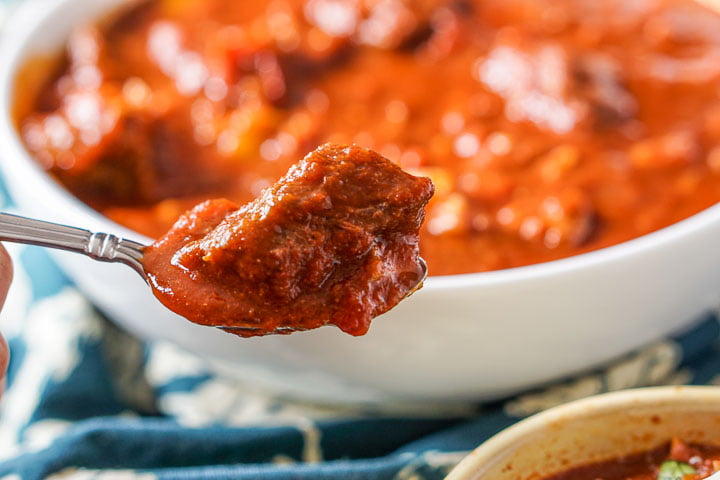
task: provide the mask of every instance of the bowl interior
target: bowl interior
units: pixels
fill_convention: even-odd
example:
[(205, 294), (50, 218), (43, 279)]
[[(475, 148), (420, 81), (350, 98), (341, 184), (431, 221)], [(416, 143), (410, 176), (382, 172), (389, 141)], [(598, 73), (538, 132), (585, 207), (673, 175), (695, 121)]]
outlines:
[[(56, 56), (75, 27), (84, 23), (102, 22), (118, 10), (138, 2), (140, 0), (27, 0), (6, 27), (4, 51), (10, 54), (0, 59), (0, 124), (0, 130), (11, 132), (12, 147), (21, 157), (30, 160), (11, 167), (30, 172), (42, 178), (43, 186), (51, 191), (55, 201), (59, 201), (89, 218), (95, 224), (127, 236), (148, 242), (150, 239), (114, 222), (80, 201), (47, 175), (31, 158), (18, 136), (12, 118), (7, 113), (13, 111), (18, 97), (26, 97), (26, 92), (39, 88), (37, 70), (33, 76), (23, 76), (23, 70), (31, 59), (45, 62), (30, 62), (31, 67), (38, 68), (37, 63), (45, 63), (50, 69), (54, 65), (50, 60)], [(426, 281), (424, 289), (450, 290), (472, 286), (499, 285), (557, 275), (589, 268), (595, 265), (615, 261), (620, 261), (644, 250), (650, 250), (674, 241), (689, 232), (705, 228), (707, 224), (720, 220), (720, 203), (660, 230), (614, 245), (597, 250), (543, 263), (486, 272), (438, 276), (431, 275)]]

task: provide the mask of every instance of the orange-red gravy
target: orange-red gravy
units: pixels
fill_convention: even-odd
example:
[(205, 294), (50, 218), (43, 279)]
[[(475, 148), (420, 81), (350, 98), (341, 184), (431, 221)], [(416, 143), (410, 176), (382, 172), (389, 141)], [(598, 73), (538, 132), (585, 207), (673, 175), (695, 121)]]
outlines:
[(411, 172), (432, 177), (436, 189), (421, 236), (421, 251), (434, 275), (493, 270), (553, 260), (619, 243), (670, 225), (720, 201), (720, 15), (690, 0), (660, 0), (647, 2), (558, 0), (278, 0), (250, 2), (160, 0), (144, 3), (105, 26), (78, 29), (70, 40), (62, 65), (29, 110), (17, 119), (23, 136), (34, 156), (77, 196), (116, 221), (156, 238), (168, 229), (183, 211), (205, 198), (224, 197), (243, 204), (279, 178), (295, 160), (323, 142), (354, 143), (376, 150)]

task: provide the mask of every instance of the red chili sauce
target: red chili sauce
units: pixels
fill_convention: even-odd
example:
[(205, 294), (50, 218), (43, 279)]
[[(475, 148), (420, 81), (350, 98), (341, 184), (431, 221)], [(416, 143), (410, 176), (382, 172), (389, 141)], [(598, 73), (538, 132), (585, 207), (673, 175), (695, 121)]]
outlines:
[(430, 179), (414, 177), (374, 152), (355, 146), (346, 147), (326, 145), (317, 149), (291, 168), (277, 183), (264, 190), (257, 199), (241, 207), (225, 199), (206, 201), (182, 216), (168, 233), (145, 251), (144, 266), (155, 295), (170, 309), (198, 324), (222, 327), (229, 332), (244, 336), (252, 336), (312, 329), (331, 323), (353, 336), (366, 333), (372, 318), (390, 309), (414, 290), (424, 278), (425, 270), (419, 257), (418, 232), (425, 213), (424, 208), (434, 191)]
[(714, 446), (689, 444), (674, 438), (670, 444), (648, 452), (632, 455), (618, 459), (579, 467), (544, 479), (547, 480), (698, 480), (704, 479), (715, 472), (720, 470), (720, 447)]
[(23, 139), (37, 160), (82, 200), (116, 221), (155, 238), (165, 232), (182, 212), (204, 199), (222, 197), (244, 204), (281, 176), (295, 160), (324, 142), (359, 145), (375, 150), (413, 173), (431, 177), (437, 189), (421, 233), (421, 251), (434, 275), (494, 270), (548, 261), (620, 243), (672, 224), (720, 202), (720, 14), (692, 0), (629, 1), (625, 0), (257, 0), (158, 0), (145, 2), (101, 27), (81, 27), (71, 37), (61, 64), (17, 117)]

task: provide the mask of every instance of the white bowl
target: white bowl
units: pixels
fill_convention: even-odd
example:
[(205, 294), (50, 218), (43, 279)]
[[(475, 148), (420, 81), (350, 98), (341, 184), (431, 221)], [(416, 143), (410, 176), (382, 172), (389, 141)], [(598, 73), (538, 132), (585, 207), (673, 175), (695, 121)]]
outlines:
[(661, 387), (631, 390), (595, 396), (556, 407), (531, 417), (501, 432), (484, 443), (468, 456), (448, 475), (447, 480), (537, 480), (578, 467), (651, 450), (676, 437), (686, 442), (720, 446), (720, 387)]
[[(720, 207), (716, 206), (668, 228), (617, 246), (549, 263), (495, 272), (429, 278), (423, 290), (374, 322), (368, 335), (356, 339), (329, 327), (301, 334), (245, 340), (189, 323), (162, 308), (142, 280), (128, 268), (97, 263), (77, 255), (57, 253), (57, 261), (97, 305), (120, 324), (143, 338), (166, 338), (198, 354), (230, 360), (237, 374), (291, 394), (329, 401), (371, 402), (397, 400), (460, 402), (496, 397), (588, 368), (671, 333), (717, 303), (720, 292)], [(142, 240), (141, 236), (105, 218), (73, 197), (39, 168), (22, 145), (10, 115), (18, 68), (35, 55), (59, 52), (73, 25), (101, 17), (125, 0), (46, 0), (26, 3), (8, 23), (0, 55), (0, 150), (3, 170), (11, 192), (22, 211), (28, 215)]]

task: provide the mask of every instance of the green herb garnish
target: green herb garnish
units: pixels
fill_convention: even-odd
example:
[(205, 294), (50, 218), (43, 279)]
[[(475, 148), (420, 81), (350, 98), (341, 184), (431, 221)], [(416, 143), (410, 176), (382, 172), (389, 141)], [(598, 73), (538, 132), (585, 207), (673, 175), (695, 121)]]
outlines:
[(669, 460), (662, 463), (659, 470), (658, 480), (682, 480), (685, 475), (691, 474), (695, 474), (696, 470), (688, 464), (672, 460)]

